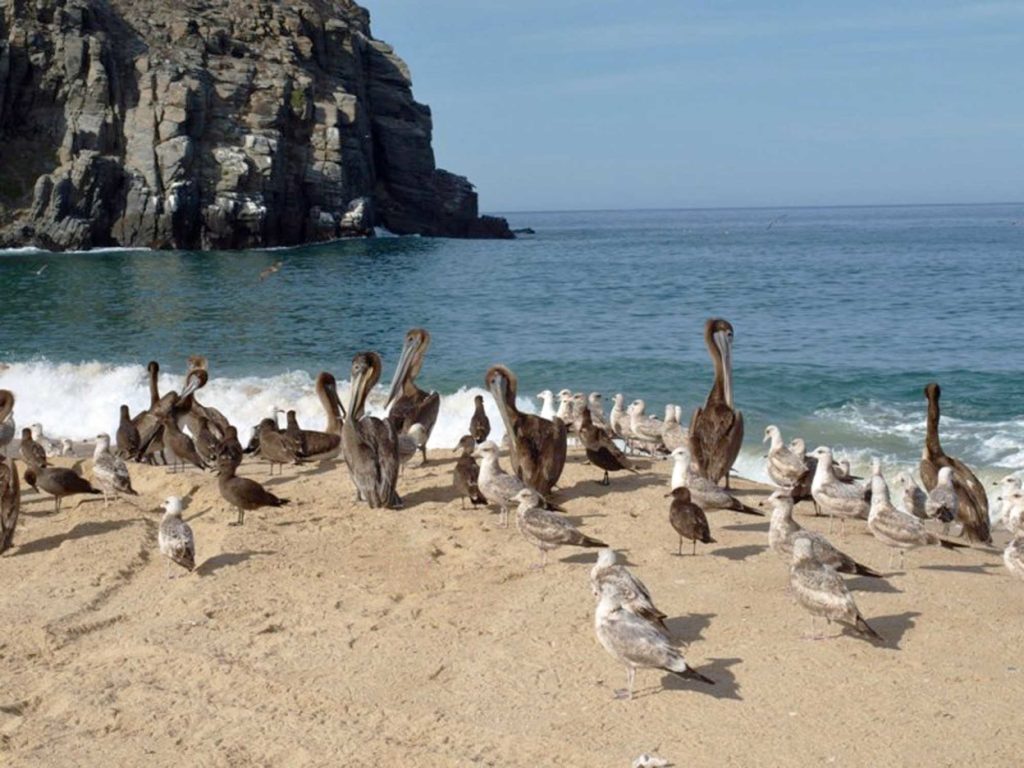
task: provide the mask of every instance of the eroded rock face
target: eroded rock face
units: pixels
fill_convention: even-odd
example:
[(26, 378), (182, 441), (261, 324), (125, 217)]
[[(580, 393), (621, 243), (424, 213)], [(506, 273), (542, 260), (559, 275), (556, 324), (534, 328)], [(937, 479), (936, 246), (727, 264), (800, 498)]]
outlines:
[(368, 12), (349, 0), (162, 0), (0, 0), (0, 246), (34, 245), (61, 250), (115, 245), (160, 248), (238, 248), (285, 245), (370, 234), (378, 224), (398, 233), (462, 237), (512, 237), (505, 220), (479, 216), (477, 196), (469, 180), (436, 168), (431, 147), (432, 122), (429, 108), (413, 99), (409, 69), (387, 44), (371, 38)]

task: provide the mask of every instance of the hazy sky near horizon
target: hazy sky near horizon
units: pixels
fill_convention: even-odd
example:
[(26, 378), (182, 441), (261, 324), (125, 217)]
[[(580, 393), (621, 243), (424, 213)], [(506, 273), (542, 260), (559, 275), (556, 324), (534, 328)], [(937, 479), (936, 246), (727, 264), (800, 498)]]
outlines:
[(390, 42), (411, 67), (416, 98), (432, 106), (437, 165), (468, 176), (477, 185), (483, 211), (628, 208), (1024, 201), (1024, 2), (978, 2), (938, 0), (842, 3), (825, 0), (779, 4), (748, 1), (647, 0), (639, 2), (563, 0), (362, 0), (371, 12), (374, 37)]

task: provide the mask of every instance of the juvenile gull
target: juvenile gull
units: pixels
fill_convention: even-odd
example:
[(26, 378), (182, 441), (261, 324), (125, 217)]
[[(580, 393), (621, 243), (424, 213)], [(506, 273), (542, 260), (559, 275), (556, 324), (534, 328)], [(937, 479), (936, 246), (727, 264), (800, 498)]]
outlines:
[(161, 506), (165, 511), (158, 530), (158, 545), (160, 553), (167, 557), (167, 577), (171, 578), (171, 563), (175, 563), (190, 572), (195, 568), (195, 548), (193, 532), (190, 526), (182, 520), (182, 499), (177, 496), (169, 496)]
[(729, 492), (711, 481), (697, 474), (691, 462), (690, 455), (686, 448), (680, 448), (671, 452), (675, 462), (671, 483), (673, 488), (685, 487), (689, 489), (692, 501), (705, 510), (722, 509), (758, 516), (764, 516), (761, 512), (744, 504)]
[(39, 423), (33, 423), (30, 427), (33, 440), (43, 448), (47, 457), (55, 457), (60, 455), (60, 446), (44, 434), (42, 425)]
[(614, 435), (628, 442), (632, 438), (632, 434), (629, 424), (629, 415), (624, 407), (624, 397), (620, 392), (614, 396), (612, 409), (609, 418), (609, 425)]
[(1018, 530), (1015, 534), (1012, 540), (1005, 549), (1003, 555), (1004, 564), (1009, 571), (1011, 575), (1019, 579), (1024, 580), (1024, 530)]
[(690, 667), (681, 653), (673, 644), (667, 632), (658, 625), (633, 612), (626, 607), (627, 600), (614, 584), (603, 584), (595, 613), (595, 632), (600, 643), (610, 655), (626, 667), (627, 675), (627, 688), (615, 692), (615, 698), (632, 698), (636, 668), (641, 667), (661, 669), (684, 679), (695, 679), (708, 684), (715, 684), (710, 679)]
[(465, 500), (468, 498), (473, 506), (487, 504), (487, 500), (482, 494), (479, 488), (478, 483), (480, 469), (473, 456), (476, 443), (472, 435), (465, 435), (460, 439), (459, 444), (454, 451), (461, 454), (455, 465), (453, 475), (453, 486), (461, 499), (462, 508), (465, 508)]
[(630, 431), (634, 438), (648, 445), (648, 449), (652, 452), (663, 445), (662, 440), (663, 422), (645, 413), (646, 405), (644, 400), (638, 399), (632, 402), (628, 409)]
[(491, 441), (486, 441), (477, 447), (473, 456), (481, 460), (479, 474), (477, 483), (480, 491), (488, 503), (499, 506), (500, 512), (500, 524), (503, 528), (508, 526), (508, 515), (509, 507), (518, 494), (527, 487), (519, 478), (504, 471), (499, 463), (497, 446)]
[(288, 503), (288, 499), (278, 497), (267, 490), (257, 482), (247, 478), (236, 476), (236, 466), (224, 456), (218, 466), (218, 487), (223, 499), (236, 509), (238, 515), (237, 520), (229, 525), (243, 525), (245, 512), (265, 507), (279, 507)]
[(849, 626), (860, 635), (877, 640), (882, 639), (864, 620), (843, 580), (834, 569), (814, 558), (812, 541), (805, 537), (798, 537), (793, 542), (793, 558), (790, 570), (790, 585), (797, 602), (811, 614), (811, 635), (815, 637), (815, 618), (820, 615), (826, 618), (827, 623), (834, 621)]
[(948, 549), (962, 548), (968, 545), (948, 541), (926, 530), (923, 520), (897, 510), (889, 500), (888, 491), (884, 478), (880, 472), (872, 475), (872, 496), (868, 522), (868, 528), (875, 538), (892, 549), (889, 564), (891, 568), (894, 554), (899, 551), (900, 569), (904, 567), (905, 551), (924, 546), (941, 546)]
[(59, 514), (63, 498), (68, 496), (82, 494), (102, 494), (101, 490), (95, 488), (86, 480), (71, 469), (56, 467), (30, 467), (24, 471), (24, 479), (26, 483), (38, 492), (42, 491), (54, 497), (55, 504), (54, 511)]
[(690, 490), (684, 486), (673, 489), (668, 495), (672, 497), (669, 513), (669, 522), (679, 536), (679, 544), (678, 555), (682, 556), (682, 543), (684, 538), (690, 539), (693, 544), (692, 555), (696, 554), (696, 544), (699, 540), (703, 544), (717, 543), (710, 533), (710, 528), (705, 514), (699, 505), (692, 503)]
[[(822, 446), (816, 449), (812, 454), (817, 460), (814, 478), (812, 482), (812, 495), (821, 511), (833, 519), (839, 517), (841, 521), (841, 535), (845, 534), (845, 519), (850, 518), (862, 518), (867, 516), (869, 510), (868, 493), (869, 489), (860, 486), (847, 484), (838, 480), (834, 472), (832, 452), (830, 448)], [(833, 527), (830, 521), (830, 532)]]
[(98, 435), (93, 457), (93, 482), (103, 493), (105, 507), (109, 505), (109, 496), (117, 497), (121, 495), (138, 496), (137, 492), (132, 488), (131, 480), (128, 468), (124, 460), (110, 452), (110, 437), (105, 432)]
[(1004, 509), (1003, 524), (1006, 529), (1013, 534), (1024, 529), (1024, 491), (1017, 489), (1004, 494), (1001, 498), (1001, 503)]
[(895, 475), (894, 481), (901, 494), (901, 499), (904, 512), (920, 519), (927, 519), (926, 507), (928, 495), (916, 482), (909, 472), (904, 470)]
[(539, 505), (543, 503), (542, 497), (530, 488), (523, 488), (511, 499), (518, 503), (517, 516), (517, 527), (525, 539), (541, 551), (541, 560), (537, 567), (543, 568), (547, 564), (547, 552), (562, 546), (593, 547), (607, 547), (605, 543), (582, 533), (563, 516), (543, 509)]
[(664, 622), (668, 615), (659, 610), (654, 604), (649, 591), (642, 581), (633, 574), (626, 566), (617, 564), (617, 555), (613, 549), (608, 548), (600, 550), (596, 563), (590, 573), (592, 593), (599, 599), (603, 588), (607, 587), (614, 590), (621, 596), (623, 606), (634, 614), (654, 623), (667, 633), (668, 629)]
[(610, 426), (607, 422), (603, 408), (603, 400), (602, 395), (598, 392), (591, 392), (588, 397), (588, 404), (591, 414), (591, 418), (594, 425), (606, 430), (610, 430)]
[(842, 573), (878, 578), (882, 578), (882, 574), (857, 562), (853, 558), (834, 547), (823, 534), (802, 528), (793, 518), (793, 499), (783, 492), (776, 492), (769, 498), (773, 506), (768, 539), (770, 549), (788, 562), (792, 562), (792, 552), (794, 540), (805, 539), (810, 542), (812, 555), (818, 561)]
[(593, 465), (604, 471), (604, 476), (600, 483), (606, 486), (610, 485), (609, 472), (623, 470), (637, 473), (637, 470), (604, 430), (593, 423), (589, 407), (584, 407), (582, 411), (579, 434), (588, 459)]
[[(262, 420), (258, 427), (259, 439), (259, 456), (269, 462), (269, 473), (273, 476), (275, 464), (280, 465), (283, 473), (283, 464), (298, 464), (302, 462), (302, 451), (299, 441), (290, 435), (278, 431), (274, 420), (268, 417)], [(212, 453), (217, 454), (219, 448), (215, 445)]]
[(796, 488), (808, 473), (808, 468), (804, 459), (803, 453), (796, 454), (785, 445), (779, 428), (773, 424), (765, 428), (764, 442), (771, 442), (767, 458), (767, 473), (774, 483), (781, 488)]
[(470, 421), (470, 434), (474, 439), (477, 444), (484, 442), (489, 436), (491, 428), (489, 419), (486, 414), (484, 406), (484, 400), (482, 395), (476, 395), (474, 398), (474, 413)]
[(48, 465), (46, 453), (42, 445), (36, 442), (33, 437), (31, 428), (22, 428), (21, 439), (19, 447), (20, 454), (23, 460), (31, 467), (37, 468), (42, 468)]

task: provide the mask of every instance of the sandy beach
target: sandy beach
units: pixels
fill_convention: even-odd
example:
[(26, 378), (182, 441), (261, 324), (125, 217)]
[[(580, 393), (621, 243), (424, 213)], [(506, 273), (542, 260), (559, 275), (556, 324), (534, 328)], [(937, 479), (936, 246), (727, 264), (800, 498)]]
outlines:
[[(3, 684), (0, 694), (0, 756), (4, 765), (362, 765), (627, 766), (641, 752), (654, 752), (677, 765), (1019, 765), (1019, 713), (1024, 705), (1024, 585), (1011, 581), (996, 550), (921, 550), (908, 554), (906, 572), (885, 571), (889, 552), (856, 522), (838, 546), (889, 576), (886, 580), (851, 579), (860, 610), (887, 642), (879, 647), (849, 634), (808, 641), (808, 615), (787, 597), (787, 568), (767, 547), (767, 521), (730, 512), (708, 513), (717, 544), (699, 548), (697, 557), (675, 557), (676, 536), (667, 523), (669, 462), (656, 462), (640, 476), (615, 477), (607, 490), (594, 482), (600, 475), (572, 451), (557, 495), (580, 528), (618, 548), (651, 590), (691, 663), (718, 683), (713, 688), (650, 670), (638, 672), (634, 701), (612, 700), (626, 675), (595, 641), (589, 573), (596, 551), (559, 549), (545, 570), (530, 570), (538, 552), (484, 509), (463, 510), (451, 489), (452, 454), (435, 448), (429, 466), (407, 466), (399, 485), (407, 509), (387, 512), (357, 505), (345, 465), (290, 467), (270, 481), (265, 464), (246, 461), (241, 470), (293, 501), (283, 509), (247, 514), (245, 527), (228, 527), (234, 515), (219, 496), (215, 475), (131, 465), (140, 506), (91, 500), (54, 516), (51, 500), (26, 491), (15, 548), (0, 559)], [(155, 545), (159, 503), (170, 493), (189, 497), (185, 517), (196, 532), (198, 569), (170, 581)], [(828, 522), (800, 504), (796, 518), (805, 526), (826, 531)], [(739, 481), (743, 501), (757, 506), (768, 491)]]

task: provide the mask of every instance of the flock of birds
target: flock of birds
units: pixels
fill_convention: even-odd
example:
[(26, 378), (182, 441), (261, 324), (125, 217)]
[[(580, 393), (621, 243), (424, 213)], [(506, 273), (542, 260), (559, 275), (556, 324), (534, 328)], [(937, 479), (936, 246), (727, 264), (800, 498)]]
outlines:
[[(459, 441), (452, 483), (463, 503), (496, 507), (504, 527), (513, 508), (519, 533), (541, 553), (537, 568), (545, 567), (548, 552), (563, 546), (601, 548), (590, 581), (596, 599), (595, 630), (600, 644), (627, 669), (627, 688), (615, 694), (631, 698), (636, 668), (651, 667), (709, 684), (714, 682), (688, 665), (645, 585), (617, 560), (615, 551), (577, 528), (563, 514), (553, 494), (563, 470), (570, 440), (579, 442), (590, 465), (603, 472), (600, 483), (610, 484), (609, 472), (641, 472), (638, 454), (673, 460), (668, 521), (679, 537), (679, 556), (687, 539), (694, 555), (698, 543), (714, 543), (706, 512), (719, 509), (760, 516), (764, 513), (741, 502), (729, 489), (729, 476), (744, 437), (743, 416), (732, 401), (732, 325), (724, 319), (710, 319), (703, 334), (715, 369), (712, 389), (684, 429), (679, 406), (667, 405), (664, 420), (647, 415), (643, 399), (629, 403), (618, 393), (606, 418), (601, 395), (561, 392), (541, 391), (539, 415), (518, 410), (516, 376), (504, 365), (491, 366), (484, 379), (506, 429), (503, 447), (489, 440), (491, 426), (480, 394), (465, 436)], [(400, 467), (419, 452), (427, 463), (426, 446), (438, 417), (440, 396), (415, 385), (431, 338), (426, 329), (409, 330), (387, 397), (385, 419), (366, 414), (366, 399), (380, 379), (382, 361), (375, 351), (362, 352), (353, 357), (348, 408), (342, 406), (333, 374), (321, 372), (314, 386), (327, 418), (324, 430), (302, 429), (293, 410), (274, 412), (255, 427), (246, 447), (241, 444), (237, 430), (217, 409), (201, 404), (196, 395), (209, 379), (205, 357), (190, 358), (182, 392), (158, 392), (158, 363), (149, 363), (150, 408), (134, 415), (122, 404), (114, 446), (106, 433), (96, 437), (91, 481), (72, 468), (52, 466), (49, 459), (72, 449), (45, 436), (39, 423), (22, 430), (18, 452), (25, 467), (21, 477), (33, 490), (53, 496), (55, 512), (66, 497), (92, 493), (108, 499), (134, 496), (128, 462), (164, 463), (173, 472), (187, 465), (217, 471), (219, 493), (238, 515), (231, 525), (243, 525), (245, 512), (289, 503), (253, 479), (236, 474), (247, 453), (275, 466), (341, 459), (347, 466), (359, 500), (372, 508), (402, 508), (398, 487)], [(842, 574), (881, 578), (882, 574), (841, 552), (825, 535), (802, 528), (793, 518), (794, 503), (810, 499), (817, 513), (839, 521), (841, 537), (849, 520), (865, 520), (869, 532), (903, 562), (906, 551), (928, 546), (959, 548), (969, 544), (949, 538), (953, 523), (970, 542), (991, 543), (987, 493), (971, 469), (943, 452), (939, 438), (939, 386), (927, 385), (927, 435), (919, 469), (923, 488), (905, 471), (895, 477), (901, 509), (894, 504), (879, 460), (874, 461), (871, 478), (862, 483), (824, 446), (808, 453), (802, 439), (786, 444), (777, 426), (765, 428), (766, 468), (777, 489), (770, 497), (769, 547), (789, 564), (792, 596), (810, 614), (813, 634), (817, 617), (845, 625), (871, 640), (881, 639), (859, 611)], [(15, 436), (14, 393), (0, 389), (0, 554), (13, 544), (22, 494), (15, 459), (5, 457)], [(195, 567), (195, 538), (182, 516), (183, 500), (173, 495), (164, 501), (157, 546), (168, 561), (190, 571)], [(1002, 518), (1014, 537), (1003, 553), (1006, 568), (1024, 580), (1024, 493), (1017, 477), (1003, 479)], [(511, 471), (500, 466), (504, 447)]]

